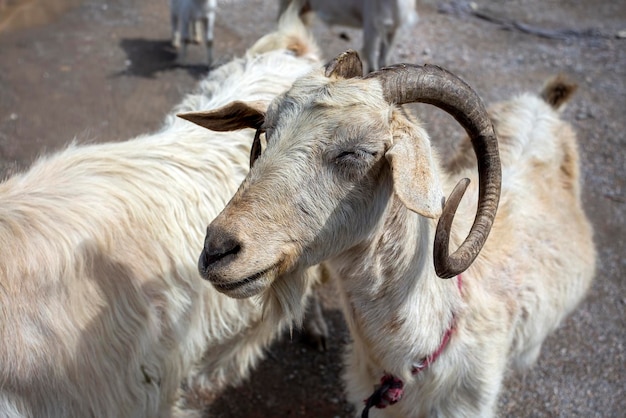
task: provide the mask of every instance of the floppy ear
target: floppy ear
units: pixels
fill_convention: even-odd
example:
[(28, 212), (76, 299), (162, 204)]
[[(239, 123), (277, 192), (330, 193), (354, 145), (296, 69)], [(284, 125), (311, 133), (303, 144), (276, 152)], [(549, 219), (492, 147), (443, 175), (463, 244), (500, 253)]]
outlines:
[(391, 166), (395, 193), (403, 204), (412, 211), (429, 218), (436, 218), (441, 215), (443, 203), (443, 193), (439, 178), (437, 174), (429, 140), (425, 132), (412, 128), (400, 128), (394, 135), (394, 145), (387, 151), (385, 155)]
[(248, 128), (259, 129), (263, 123), (265, 118), (265, 114), (269, 103), (261, 101), (246, 102), (238, 101), (234, 101), (222, 107), (212, 110), (178, 114), (177, 116), (214, 131), (230, 131)]

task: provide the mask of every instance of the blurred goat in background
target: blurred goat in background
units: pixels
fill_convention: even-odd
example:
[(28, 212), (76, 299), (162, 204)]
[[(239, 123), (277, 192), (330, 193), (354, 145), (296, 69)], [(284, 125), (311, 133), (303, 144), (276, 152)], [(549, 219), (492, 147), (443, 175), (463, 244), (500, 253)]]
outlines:
[[(395, 44), (396, 36), (400, 29), (411, 26), (417, 22), (416, 0), (293, 0), (299, 4), (301, 15), (306, 23), (310, 25), (311, 19), (310, 14), (314, 12), (326, 25), (337, 25), (358, 28), (363, 28), (363, 41), (362, 54), (367, 62), (367, 71), (374, 71), (388, 65), (391, 51)], [(292, 0), (280, 0), (279, 15), (287, 8)]]

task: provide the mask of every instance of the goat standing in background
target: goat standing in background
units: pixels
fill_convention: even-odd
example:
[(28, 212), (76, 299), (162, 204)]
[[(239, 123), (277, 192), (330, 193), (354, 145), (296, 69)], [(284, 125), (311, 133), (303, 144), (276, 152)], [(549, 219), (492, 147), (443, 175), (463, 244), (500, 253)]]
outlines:
[[(370, 408), (397, 405), (372, 412), (376, 417), (492, 417), (507, 365), (526, 367), (537, 359), (543, 341), (582, 300), (594, 277), (595, 263), (592, 229), (582, 207), (576, 137), (570, 126), (559, 119), (557, 111), (572, 92), (572, 86), (559, 80), (549, 83), (540, 97), (527, 94), (495, 106), (490, 118), (477, 94), (456, 76), (435, 66), (397, 65), (362, 77), (361, 61), (353, 51), (334, 59), (328, 66), (296, 81), (290, 90), (272, 102), (266, 114), (255, 107), (256, 117), (243, 121), (235, 117), (250, 108), (239, 102), (225, 107), (213, 116), (207, 114), (201, 124), (211, 129), (253, 127), (265, 132), (267, 144), (233, 199), (209, 226), (200, 261), (200, 273), (230, 296), (240, 297), (260, 292), (282, 273), (294, 274), (323, 261), (338, 281), (343, 308), (353, 341), (348, 351), (346, 377), (349, 400), (359, 409), (370, 393), (363, 415), (367, 417)], [(427, 102), (448, 111), (467, 130), (469, 138), (450, 162), (441, 164), (431, 148), (429, 136), (419, 124), (407, 118), (398, 105), (413, 102)], [(460, 202), (469, 182), (465, 179), (451, 192), (459, 177), (475, 178), (467, 198)], [(459, 247), (449, 256), (449, 244)], [(444, 193), (450, 196), (441, 209)]]
[(178, 51), (177, 61), (183, 65), (186, 60), (187, 45), (191, 42), (196, 42), (202, 45), (206, 52), (206, 64), (210, 67), (212, 63), (213, 55), (213, 41), (216, 11), (217, 5), (217, 0), (170, 0), (170, 14), (172, 30), (172, 44)]
[[(161, 131), (122, 142), (70, 146), (63, 151), (38, 159), (27, 172), (14, 175), (0, 183), (0, 416), (10, 418), (167, 417), (198, 412), (188, 408), (179, 390), (182, 379), (193, 394), (215, 395), (226, 385), (238, 383), (261, 358), (266, 347), (291, 320), (301, 321), (302, 311), (289, 316), (272, 289), (265, 295), (270, 305), (254, 299), (235, 300), (220, 294), (198, 275), (196, 250), (202, 243), (204, 226), (230, 199), (248, 171), (254, 131), (212, 133), (175, 117), (174, 113), (219, 107), (236, 99), (267, 102), (286, 90), (295, 79), (319, 65), (317, 47), (293, 9), (289, 9), (275, 32), (260, 39), (244, 56), (215, 69), (199, 84), (197, 93), (188, 95), (167, 118)], [(298, 298), (305, 299), (316, 277), (309, 271), (299, 278)]]
[[(324, 22), (328, 25), (339, 25), (363, 29), (363, 45), (362, 52), (366, 59), (368, 71), (374, 71), (386, 66), (389, 62), (390, 55), (396, 41), (396, 35), (402, 29), (414, 25), (418, 19), (415, 0), (293, 0), (299, 4), (302, 14), (313, 12)], [(279, 13), (287, 8), (291, 0), (280, 0)], [(305, 21), (310, 20), (304, 17)]]

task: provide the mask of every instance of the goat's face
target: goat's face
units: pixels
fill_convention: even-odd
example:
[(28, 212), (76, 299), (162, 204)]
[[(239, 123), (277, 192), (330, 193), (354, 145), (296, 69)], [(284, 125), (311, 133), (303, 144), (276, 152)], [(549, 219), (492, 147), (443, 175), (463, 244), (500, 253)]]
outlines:
[[(381, 197), (389, 194), (391, 184), (384, 155), (391, 143), (387, 109), (379, 109), (354, 103), (350, 113), (355, 115), (347, 123), (343, 119), (344, 105), (329, 107), (323, 104), (324, 98), (317, 93), (312, 93), (313, 100), (302, 102), (289, 95), (271, 106), (265, 126), (267, 144), (254, 164), (251, 172), (227, 207), (208, 228), (203, 255), (200, 260), (200, 272), (218, 288), (233, 296), (247, 296), (268, 286), (277, 275), (302, 267), (313, 265), (349, 247), (364, 237), (384, 205), (372, 203), (385, 201)], [(295, 91), (299, 93), (305, 90), (296, 86)]]
[(297, 81), (289, 91), (272, 102), (265, 114), (257, 102), (253, 105), (236, 102), (214, 111), (184, 117), (214, 130), (228, 130), (252, 126), (265, 132), (265, 148), (261, 147), (259, 134), (253, 146), (252, 168), (236, 194), (219, 216), (209, 225), (199, 264), (200, 273), (220, 291), (234, 297), (247, 297), (265, 290), (280, 275), (319, 263), (365, 241), (388, 206), (393, 193), (410, 209), (424, 216), (437, 217), (441, 214), (442, 193), (426, 133), (406, 118), (399, 109), (386, 101), (379, 79), (358, 77), (361, 68), (355, 69), (336, 60), (325, 68), (326, 74), (316, 72)]
[[(422, 172), (425, 195), (419, 204), (427, 216), (436, 216), (441, 206), (441, 193), (434, 175), (427, 136), (384, 100), (379, 81), (359, 78), (345, 78), (335, 75), (328, 77), (318, 72), (297, 81), (291, 90), (270, 104), (262, 128), (265, 132), (266, 144), (241, 187), (226, 208), (208, 227), (204, 248), (199, 263), (200, 273), (219, 290), (233, 297), (246, 297), (264, 290), (280, 274), (316, 264), (365, 240), (385, 209), (394, 190), (392, 169), (394, 144), (405, 136), (414, 135), (422, 152), (403, 149), (396, 160), (406, 165), (417, 164)], [(220, 108), (220, 127), (209, 123), (210, 128), (220, 129), (236, 120), (254, 120), (255, 109), (241, 103), (231, 104), (229, 113)], [(420, 160), (406, 158), (406, 152)], [(398, 169), (398, 173), (406, 173), (407, 169)]]

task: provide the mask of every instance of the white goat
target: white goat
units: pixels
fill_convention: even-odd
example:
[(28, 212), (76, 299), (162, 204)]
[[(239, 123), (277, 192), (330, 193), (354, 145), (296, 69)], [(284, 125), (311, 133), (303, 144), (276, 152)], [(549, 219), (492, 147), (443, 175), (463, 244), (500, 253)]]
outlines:
[[(328, 25), (337, 25), (358, 28), (363, 28), (363, 47), (362, 52), (367, 62), (367, 67), (370, 72), (379, 69), (388, 64), (391, 52), (394, 47), (397, 33), (401, 30), (417, 23), (416, 0), (298, 0), (305, 21), (311, 20), (306, 17), (310, 12), (314, 12), (320, 19)], [(279, 13), (287, 8), (291, 0), (280, 0)]]
[[(399, 65), (363, 77), (357, 54), (348, 51), (324, 68), (296, 81), (291, 89), (258, 115), (268, 143), (235, 196), (208, 229), (200, 264), (203, 276), (235, 297), (260, 291), (273, 282), (278, 271), (295, 273), (323, 260), (338, 279), (344, 312), (353, 338), (347, 360), (346, 382), (350, 401), (359, 407), (376, 384), (380, 385), (368, 399), (363, 416), (373, 407), (384, 407), (404, 397), (397, 405), (373, 414), (379, 417), (491, 417), (507, 365), (528, 366), (537, 359), (543, 340), (582, 299), (594, 276), (595, 258), (591, 228), (581, 205), (577, 146), (573, 130), (555, 113), (571, 92), (573, 87), (558, 80), (545, 87), (543, 100), (529, 93), (494, 107), (491, 116), (499, 138), (504, 170), (502, 177), (494, 128), (478, 96), (462, 81), (439, 67)], [(427, 133), (396, 106), (411, 102), (427, 102), (447, 110), (464, 126), (470, 137), (444, 170), (432, 152)], [(455, 188), (442, 210), (442, 197), (460, 177), (476, 178), (476, 160), (480, 183), (459, 207), (451, 238), (451, 222), (465, 188)], [(202, 124), (213, 129), (232, 123), (227, 108), (243, 112), (241, 102), (220, 110), (218, 119), (205, 114)], [(457, 246), (469, 230), (468, 237), (456, 252), (448, 257), (448, 238)], [(502, 198), (496, 215), (501, 181)], [(434, 219), (441, 215), (436, 233)], [(478, 159), (468, 150), (473, 146)]]
[(179, 51), (177, 59), (182, 64), (186, 61), (187, 44), (191, 42), (196, 42), (202, 45), (206, 51), (206, 63), (209, 67), (212, 62), (215, 19), (217, 6), (217, 0), (170, 0), (170, 15), (172, 31), (172, 44)]
[[(211, 133), (169, 114), (161, 131), (122, 142), (74, 146), (38, 160), (28, 171), (12, 176), (0, 184), (0, 417), (165, 417), (186, 413), (179, 389), (182, 380), (202, 394), (213, 394), (226, 384), (238, 383), (261, 356), (263, 349), (290, 320), (278, 303), (262, 310), (262, 300), (234, 300), (219, 293), (198, 275), (196, 249), (202, 245), (204, 225), (223, 208), (247, 172), (254, 131)], [(234, 100), (268, 101), (287, 89), (293, 80), (319, 65), (317, 48), (294, 11), (281, 20), (278, 31), (261, 38), (244, 56), (216, 69), (200, 84), (198, 93), (187, 96), (174, 113), (222, 106)], [(296, 299), (307, 293), (314, 276), (306, 273)], [(281, 302), (270, 293), (265, 297)]]

